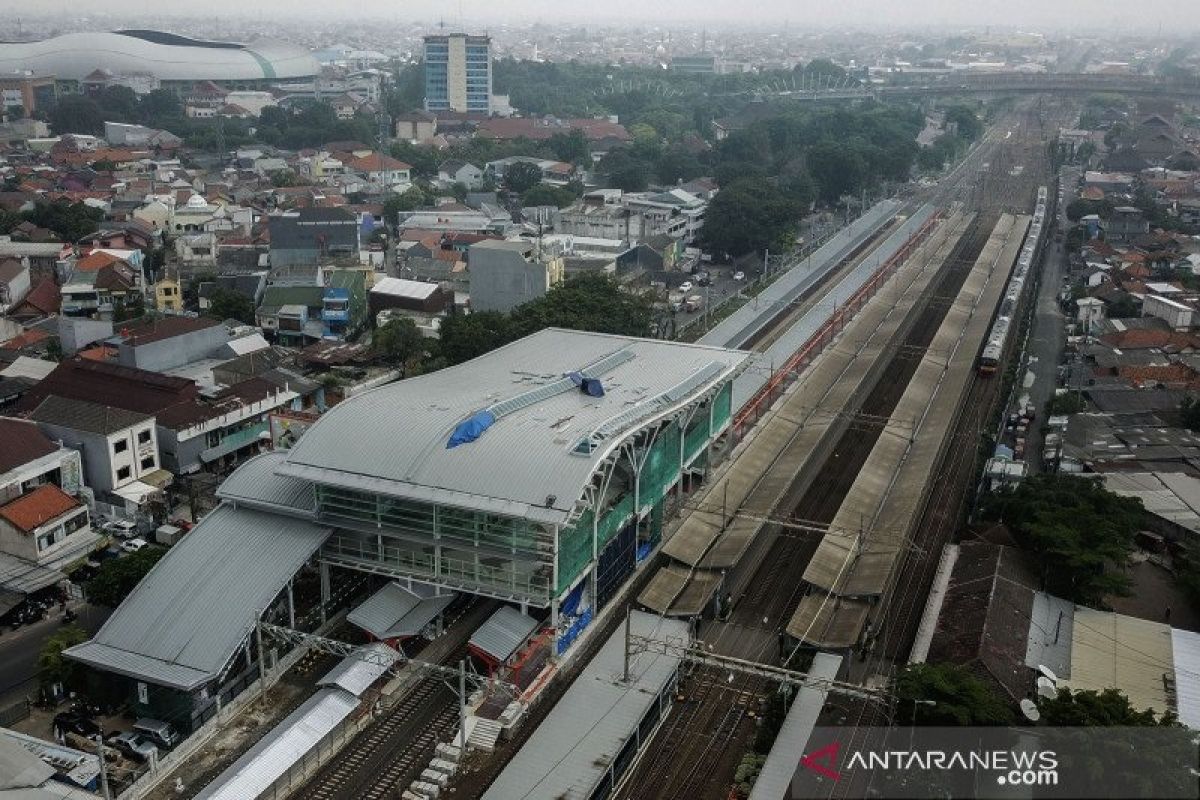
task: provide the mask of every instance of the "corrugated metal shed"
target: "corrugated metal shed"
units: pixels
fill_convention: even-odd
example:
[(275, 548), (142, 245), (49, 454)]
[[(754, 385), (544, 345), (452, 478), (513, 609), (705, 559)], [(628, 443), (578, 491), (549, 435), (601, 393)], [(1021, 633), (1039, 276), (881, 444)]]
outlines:
[(10, 592), (29, 593), (51, 586), (67, 578), (61, 571), (39, 566), (32, 562), (4, 553), (0, 553), (0, 587)]
[(65, 651), (68, 656), (97, 668), (189, 691), (216, 676), (242, 644), (257, 618), (330, 534), (329, 529), (291, 518), (223, 504), (210, 514), (162, 558), (105, 623), (92, 640)]
[(325, 688), (316, 693), (273, 729), (198, 794), (196, 800), (245, 800), (258, 797), (310, 751), (357, 707), (359, 700), (341, 688)]
[(371, 289), (371, 294), (379, 294), (412, 299), (423, 300), (429, 297), (439, 289), (439, 285), (435, 283), (422, 282), (390, 277), (385, 277), (377, 280)]
[[(519, 798), (553, 798), (557, 800), (582, 800), (588, 798), (644, 715), (676, 673), (680, 658), (642, 650), (631, 658), (629, 684), (621, 681), (624, 656), (624, 629), (622, 625), (608, 640), (484, 795), (484, 800), (515, 800)], [(634, 611), (630, 618), (634, 635), (687, 642), (689, 624)]]
[(1050, 668), (1059, 679), (1071, 679), (1072, 646), (1074, 622), (1075, 604), (1044, 592), (1034, 592), (1025, 660), (1025, 664), (1033, 670), (1042, 665)]
[[(1174, 677), (1171, 628), (1167, 625), (1124, 615), (1076, 606), (1075, 610), (1072, 645), (1070, 690), (1102, 690), (1115, 687), (1125, 693), (1134, 709), (1152, 709), (1158, 714), (1175, 709), (1165, 692), (1164, 679)], [(1067, 685), (1067, 681), (1060, 681), (1060, 686)]]
[(347, 615), (347, 621), (379, 639), (416, 635), (447, 606), (451, 603), (456, 595), (452, 593), (426, 596), (414, 592), (393, 581), (383, 587)]
[(500, 662), (506, 662), (537, 628), (539, 622), (511, 606), (502, 606), (470, 637), (469, 645), (487, 654)]
[(242, 463), (217, 489), (217, 496), (232, 503), (268, 511), (311, 517), (315, 515), (315, 495), (312, 483), (296, 478), (277, 474), (276, 470), (286, 459), (287, 451), (272, 451), (255, 456)]
[(386, 673), (390, 667), (400, 660), (400, 654), (386, 644), (377, 642), (362, 646), (337, 664), (317, 682), (318, 686), (340, 688), (359, 698), (372, 684)]
[(1200, 532), (1200, 480), (1184, 474), (1148, 472), (1141, 473), (1112, 472), (1104, 474), (1104, 486), (1110, 491), (1123, 496), (1141, 499), (1147, 512), (1189, 530)]
[(749, 800), (783, 800), (788, 797), (790, 785), (828, 694), (827, 685), (820, 682), (835, 679), (843, 660), (841, 656), (820, 652), (815, 655), (808, 673), (809, 678), (800, 688), (794, 701), (788, 712), (760, 773), (753, 786)]
[(1181, 723), (1194, 730), (1200, 730), (1200, 633), (1172, 628), (1171, 633), (1172, 653), (1175, 683), (1176, 713)]
[[(595, 470), (625, 435), (657, 420), (732, 377), (747, 359), (744, 353), (702, 346), (548, 328), (460, 365), (387, 385), (359, 395), (327, 412), (290, 451), (279, 473), (325, 483), (431, 502), (439, 502), (553, 523), (565, 523)], [(623, 349), (634, 355), (604, 374), (605, 397), (595, 398), (578, 391), (557, 392), (502, 416), (475, 441), (448, 450), (446, 446), (454, 427), (476, 412), (560, 380), (567, 373), (584, 368)], [(575, 447), (595, 430), (620, 419), (622, 428), (589, 453), (578, 453)], [(720, 368), (680, 398), (670, 399), (669, 393), (715, 364)]]

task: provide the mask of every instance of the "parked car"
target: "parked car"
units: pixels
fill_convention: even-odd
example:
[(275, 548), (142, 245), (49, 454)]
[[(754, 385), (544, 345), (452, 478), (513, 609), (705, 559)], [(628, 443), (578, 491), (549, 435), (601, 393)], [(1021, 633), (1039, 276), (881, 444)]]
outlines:
[(746, 276), (743, 271), (737, 271), (733, 273), (732, 278), (735, 281), (740, 282), (745, 280)]
[(114, 734), (108, 738), (106, 743), (128, 757), (136, 761), (143, 762), (147, 761), (152, 757), (157, 758), (159, 751), (158, 747), (144, 734), (131, 731)]
[(712, 280), (710, 274), (702, 271), (695, 274), (697, 285), (704, 287), (711, 286)]
[(125, 539), (129, 539), (137, 536), (137, 528), (136, 524), (128, 520), (110, 520), (102, 525), (102, 530), (118, 538)]
[(131, 553), (137, 552), (147, 546), (148, 546), (148, 542), (144, 539), (139, 537), (122, 542), (120, 548), (126, 552)]
[(694, 284), (690, 281), (685, 281), (677, 287), (677, 291), (683, 294), (685, 294), (689, 291), (694, 288)]
[(96, 736), (101, 730), (98, 724), (84, 715), (71, 711), (57, 713), (53, 720), (53, 729), (60, 734), (70, 732), (90, 739)]
[(177, 518), (169, 521), (169, 524), (179, 528), (183, 531), (186, 532), (190, 531), (194, 524), (182, 518)]
[(179, 740), (179, 735), (169, 723), (156, 719), (142, 718), (135, 721), (133, 726), (134, 732), (142, 734), (148, 737), (157, 745), (164, 749), (169, 749), (175, 746)]

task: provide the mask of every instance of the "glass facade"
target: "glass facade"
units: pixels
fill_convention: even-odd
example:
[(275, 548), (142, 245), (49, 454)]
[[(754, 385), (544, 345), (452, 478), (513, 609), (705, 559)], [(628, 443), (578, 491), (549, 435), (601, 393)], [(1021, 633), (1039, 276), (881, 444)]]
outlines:
[(491, 67), (490, 40), (485, 37), (452, 34), (426, 37), (424, 45), (425, 80), (425, 109), (431, 111), (447, 110), (486, 114), (491, 111)]

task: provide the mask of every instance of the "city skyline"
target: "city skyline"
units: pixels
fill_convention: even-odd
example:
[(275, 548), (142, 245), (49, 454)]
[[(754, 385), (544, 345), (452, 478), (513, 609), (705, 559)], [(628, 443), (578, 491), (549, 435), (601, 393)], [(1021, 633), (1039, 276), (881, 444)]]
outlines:
[(1028, 0), (1014, 0), (1001, 6), (981, 7), (952, 0), (920, 0), (900, 6), (880, 0), (848, 0), (835, 6), (815, 9), (786, 0), (765, 0), (755, 6), (753, 23), (748, 23), (745, 15), (716, 0), (664, 0), (651, 8), (634, 0), (612, 0), (601, 13), (592, 7), (563, 6), (546, 0), (522, 0), (498, 5), (477, 0), (461, 0), (453, 4), (422, 0), (412, 0), (401, 7), (378, 0), (362, 0), (353, 4), (318, 2), (311, 0), (263, 0), (250, 10), (236, 0), (216, 0), (203, 6), (183, 4), (168, 7), (145, 0), (83, 0), (79, 2), (49, 0), (32, 9), (21, 0), (0, 0), (0, 11), (33, 19), (59, 16), (141, 14), (163, 17), (218, 13), (240, 18), (260, 19), (283, 13), (290, 19), (302, 16), (325, 19), (344, 18), (346, 14), (414, 21), (444, 21), (448, 27), (476, 26), (508, 22), (560, 22), (608, 24), (617, 21), (645, 24), (660, 22), (666, 24), (726, 22), (741, 26), (786, 23), (800, 27), (822, 28), (839, 25), (879, 28), (951, 27), (1060, 28), (1067, 25), (1089, 28), (1119, 26), (1122, 31), (1160, 29), (1165, 35), (1200, 29), (1200, 5), (1188, 0), (1160, 0), (1134, 5), (1112, 0), (1059, 0), (1051, 4)]

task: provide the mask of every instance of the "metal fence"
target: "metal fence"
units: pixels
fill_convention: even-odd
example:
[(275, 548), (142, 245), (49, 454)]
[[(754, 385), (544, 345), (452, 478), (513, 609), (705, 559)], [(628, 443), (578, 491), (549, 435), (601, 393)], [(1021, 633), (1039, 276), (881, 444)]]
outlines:
[(26, 698), (8, 706), (0, 709), (0, 727), (10, 727), (16, 723), (28, 718), (31, 714), (31, 707), (30, 703)]

